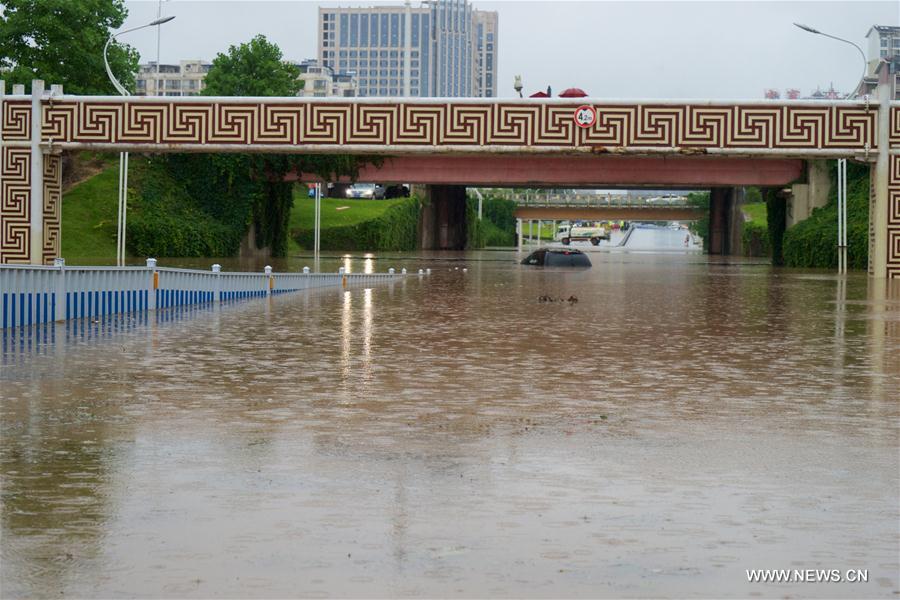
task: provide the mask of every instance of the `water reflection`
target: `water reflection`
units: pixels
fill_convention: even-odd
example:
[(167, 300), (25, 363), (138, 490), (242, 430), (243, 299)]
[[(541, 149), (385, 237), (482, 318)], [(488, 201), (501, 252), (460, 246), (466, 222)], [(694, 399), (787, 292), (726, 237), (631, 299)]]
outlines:
[[(746, 585), (745, 568), (869, 568), (872, 584), (862, 587), (779, 586), (778, 594), (888, 595), (897, 591), (898, 435), (900, 364), (900, 289), (853, 273), (845, 282), (830, 273), (774, 270), (766, 265), (712, 262), (701, 256), (592, 254), (594, 269), (576, 272), (520, 267), (513, 252), (324, 259), (360, 271), (431, 267), (433, 276), (370, 289), (326, 289), (209, 309), (187, 307), (130, 320), (87, 322), (18, 332), (2, 337), (0, 461), (3, 494), (0, 575), (4, 597), (30, 597), (386, 595), (619, 596), (769, 593)], [(577, 296), (578, 303), (539, 303), (540, 295)]]

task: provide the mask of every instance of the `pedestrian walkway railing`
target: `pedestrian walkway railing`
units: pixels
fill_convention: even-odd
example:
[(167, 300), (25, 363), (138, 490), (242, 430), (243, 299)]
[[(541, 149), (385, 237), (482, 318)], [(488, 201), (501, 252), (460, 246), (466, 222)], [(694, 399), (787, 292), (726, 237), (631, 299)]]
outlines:
[[(398, 272), (392, 268), (386, 273), (346, 273), (343, 267), (336, 273), (312, 273), (308, 267), (298, 273), (275, 273), (270, 266), (261, 273), (239, 272), (222, 272), (220, 265), (213, 265), (210, 271), (158, 267), (156, 259), (148, 259), (146, 267), (104, 267), (66, 266), (63, 259), (57, 259), (53, 266), (0, 265), (0, 328), (4, 329), (73, 319), (102, 317), (125, 313), (196, 304), (213, 304), (331, 286), (336, 287), (365, 286), (392, 281), (407, 275), (406, 268)], [(418, 270), (419, 277), (431, 272)]]
[(644, 196), (580, 193), (562, 193), (542, 191), (507, 189), (481, 190), (485, 195), (515, 201), (518, 206), (533, 207), (580, 207), (603, 208), (607, 207), (624, 208), (655, 208), (675, 207), (680, 208), (692, 205), (690, 201), (686, 196), (675, 195), (659, 196), (652, 197)]

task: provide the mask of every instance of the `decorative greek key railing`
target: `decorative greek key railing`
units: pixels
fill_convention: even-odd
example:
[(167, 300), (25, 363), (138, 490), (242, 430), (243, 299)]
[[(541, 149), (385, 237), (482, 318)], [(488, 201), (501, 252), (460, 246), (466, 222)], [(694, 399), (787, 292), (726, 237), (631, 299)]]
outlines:
[(245, 152), (375, 154), (470, 154), (474, 153), (602, 155), (650, 155), (740, 157), (852, 158), (874, 164), (870, 272), (880, 277), (900, 277), (900, 103), (891, 103), (889, 79), (885, 68), (875, 98), (833, 101), (652, 101), (595, 99), (461, 99), (325, 98), (99, 97), (63, 95), (60, 85), (45, 93), (43, 81), (34, 80), (30, 96), (18, 85), (9, 96), (0, 80), (0, 263), (49, 264), (59, 253), (61, 181), (60, 149), (98, 149), (153, 152)]
[[(222, 272), (218, 264), (208, 271), (156, 267), (156, 259), (148, 259), (146, 267), (67, 267), (61, 259), (53, 266), (0, 265), (0, 328), (4, 329), (74, 319), (95, 319), (119, 314), (190, 305), (214, 304), (325, 287), (348, 287), (369, 286), (396, 280), (407, 275), (406, 268), (397, 273), (393, 268), (386, 273), (344, 273), (343, 268), (337, 273), (311, 273), (307, 266), (302, 273), (276, 273), (268, 266), (264, 273)], [(418, 276), (426, 275), (426, 271), (419, 270)]]

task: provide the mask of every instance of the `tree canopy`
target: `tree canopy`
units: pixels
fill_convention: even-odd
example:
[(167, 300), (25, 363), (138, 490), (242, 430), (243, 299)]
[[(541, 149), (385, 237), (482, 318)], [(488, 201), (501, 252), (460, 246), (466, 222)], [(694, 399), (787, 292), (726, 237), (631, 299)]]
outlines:
[(303, 83), (298, 80), (299, 67), (284, 62), (280, 48), (266, 39), (264, 35), (257, 35), (248, 43), (230, 46), (227, 54), (217, 54), (205, 79), (206, 87), (203, 94), (215, 96), (295, 96)]
[[(108, 78), (104, 66), (103, 49), (111, 32), (121, 27), (127, 15), (123, 0), (3, 0), (0, 10), (0, 77), (10, 84), (19, 83), (29, 86), (32, 79), (43, 79), (47, 85), (62, 83), (67, 94), (117, 94)], [(109, 46), (108, 57), (114, 74), (126, 88), (132, 88), (138, 67), (139, 54), (128, 45), (114, 42)]]
[[(284, 180), (289, 172), (316, 173), (333, 180), (343, 175), (356, 176), (360, 162), (374, 162), (378, 164), (376, 159), (342, 155), (265, 154), (225, 153), (207, 154), (175, 153), (155, 158), (151, 166), (153, 176), (147, 178), (137, 207), (129, 221), (129, 240), (132, 250), (140, 254), (160, 254), (195, 255), (213, 252), (229, 254), (236, 252), (249, 227), (254, 227), (257, 248), (268, 247), (274, 256), (285, 256), (288, 245), (288, 222), (293, 202), (293, 183)], [(294, 96), (300, 90), (299, 68), (283, 62), (281, 49), (259, 34), (249, 42), (233, 46), (215, 58), (205, 80), (206, 84), (203, 94), (209, 96)]]

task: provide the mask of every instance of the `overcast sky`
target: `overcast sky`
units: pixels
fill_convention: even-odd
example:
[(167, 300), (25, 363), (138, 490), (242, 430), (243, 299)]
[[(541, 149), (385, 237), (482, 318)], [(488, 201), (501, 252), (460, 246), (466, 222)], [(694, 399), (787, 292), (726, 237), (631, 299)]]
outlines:
[[(555, 95), (567, 87), (579, 86), (597, 98), (698, 98), (721, 99), (761, 98), (766, 88), (798, 88), (805, 96), (817, 87), (850, 91), (862, 73), (862, 59), (852, 46), (796, 29), (791, 23), (799, 22), (854, 42), (867, 51), (865, 36), (872, 24), (900, 25), (900, 1), (712, 2), (505, 0), (473, 2), (476, 8), (499, 11), (499, 97), (514, 97), (513, 78), (521, 73), (527, 93), (552, 86)], [(177, 19), (162, 26), (161, 62), (192, 58), (211, 60), (230, 45), (245, 42), (260, 32), (280, 46), (286, 58), (299, 60), (316, 56), (316, 32), (319, 6), (368, 6), (403, 2), (288, 0), (163, 0), (162, 12)], [(159, 0), (126, 0), (129, 16), (124, 28), (137, 26), (156, 19)], [(156, 32), (154, 28), (124, 35), (122, 39), (138, 49), (142, 62), (156, 60)]]

